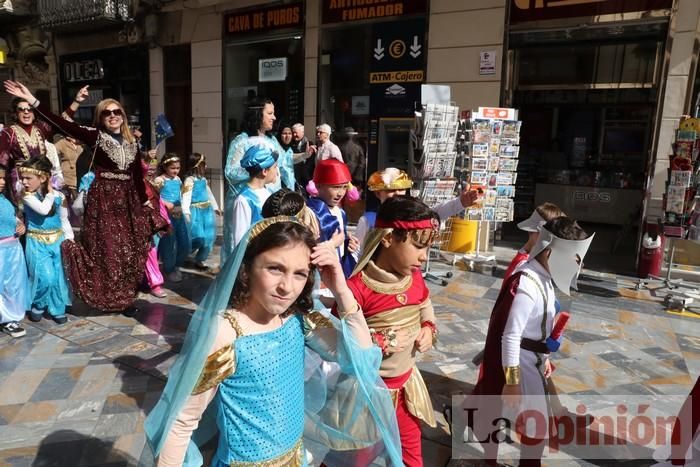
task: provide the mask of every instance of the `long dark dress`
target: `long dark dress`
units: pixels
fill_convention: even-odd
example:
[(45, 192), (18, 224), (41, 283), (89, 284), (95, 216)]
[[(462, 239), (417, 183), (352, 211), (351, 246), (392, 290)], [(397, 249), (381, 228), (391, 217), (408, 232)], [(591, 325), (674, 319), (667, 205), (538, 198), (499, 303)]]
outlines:
[(70, 283), (75, 294), (88, 305), (106, 312), (121, 311), (131, 306), (135, 300), (139, 283), (144, 273), (151, 237), (159, 231), (167, 229), (167, 222), (157, 211), (143, 205), (148, 200), (141, 161), (142, 157), (135, 142), (129, 143), (119, 135), (110, 134), (102, 130), (86, 127), (67, 121), (52, 113), (43, 103), (36, 109), (46, 121), (57, 127), (60, 131), (86, 143), (90, 148), (90, 157), (94, 153), (93, 169), (97, 175), (88, 193), (79, 243), (72, 241), (64, 241), (62, 248), (63, 263)]

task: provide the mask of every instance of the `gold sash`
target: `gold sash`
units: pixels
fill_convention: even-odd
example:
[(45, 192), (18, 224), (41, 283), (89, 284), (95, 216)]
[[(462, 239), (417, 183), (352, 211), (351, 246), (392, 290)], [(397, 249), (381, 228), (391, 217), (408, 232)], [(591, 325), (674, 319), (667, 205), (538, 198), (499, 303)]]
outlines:
[[(398, 357), (408, 360), (412, 369), (411, 375), (404, 385), (406, 405), (410, 413), (432, 427), (437, 426), (432, 405), (426, 385), (418, 369), (415, 365), (415, 359), (412, 355), (413, 348), (411, 347), (403, 352), (391, 355), (385, 359)], [(366, 318), (367, 323), (370, 328), (377, 330), (389, 329), (400, 330), (404, 329), (415, 339), (421, 327), (420, 318), (420, 310), (423, 304), (404, 306), (375, 314)], [(391, 390), (395, 405), (398, 397), (398, 392), (401, 388)], [(405, 373), (408, 368), (400, 372)]]
[(377, 330), (390, 329), (398, 330), (401, 329), (408, 329), (416, 332), (420, 330), (420, 309), (424, 304), (412, 305), (403, 306), (378, 313), (366, 318), (367, 323), (369, 327)]
[(274, 458), (263, 461), (248, 462), (244, 461), (234, 461), (230, 463), (231, 467), (299, 467), (303, 466), (304, 454), (302, 440), (300, 439), (294, 446), (292, 449)]
[(422, 420), (431, 427), (436, 427), (436, 422), (432, 405), (426, 385), (418, 368), (414, 366), (411, 375), (402, 388), (390, 389), (393, 402), (396, 407), (398, 400), (398, 392), (404, 388), (405, 394), (406, 405), (409, 412), (416, 417)]
[(36, 240), (41, 243), (48, 244), (52, 244), (58, 241), (62, 237), (63, 233), (63, 229), (57, 229), (53, 230), (27, 230), (27, 236)]
[(191, 203), (191, 207), (199, 208), (200, 209), (204, 209), (209, 208), (211, 204), (210, 201), (206, 201), (202, 202), (197, 202)]

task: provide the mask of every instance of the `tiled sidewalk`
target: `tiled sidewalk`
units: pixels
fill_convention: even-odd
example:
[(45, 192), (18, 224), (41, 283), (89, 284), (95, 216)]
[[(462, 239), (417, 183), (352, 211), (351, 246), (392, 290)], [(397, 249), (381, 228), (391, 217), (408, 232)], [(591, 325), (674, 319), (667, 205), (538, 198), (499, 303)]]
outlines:
[[(53, 322), (27, 323), (27, 337), (14, 340), (3, 334), (0, 338), (0, 466), (132, 466), (143, 460), (146, 466), (150, 463), (143, 432), (143, 419), (161, 394), (166, 374), (178, 351), (192, 310), (206, 291), (210, 278), (205, 275), (191, 273), (162, 300), (147, 296), (140, 303), (142, 312), (134, 319), (116, 315), (93, 315), (78, 308), (65, 326), (56, 326)], [(593, 395), (649, 395), (652, 400), (663, 400), (665, 394), (686, 394), (700, 370), (700, 319), (674, 317), (663, 311), (658, 299), (626, 290), (630, 283), (612, 276), (589, 274), (582, 277), (580, 292), (562, 305), (572, 311), (573, 318), (566, 335), (566, 342), (556, 359), (558, 369), (554, 377), (561, 393)], [(446, 287), (432, 287), (440, 331), (438, 348), (422, 356), (419, 366), (430, 389), (440, 426), (424, 430), (425, 466), (466, 465), (450, 458), (450, 440), (441, 411), (452, 395), (469, 393), (477, 376), (470, 359), (481, 348), (491, 309), (502, 281), (493, 275), (460, 271)], [(592, 465), (572, 460), (549, 465)], [(646, 465), (650, 462), (637, 461), (631, 465)]]

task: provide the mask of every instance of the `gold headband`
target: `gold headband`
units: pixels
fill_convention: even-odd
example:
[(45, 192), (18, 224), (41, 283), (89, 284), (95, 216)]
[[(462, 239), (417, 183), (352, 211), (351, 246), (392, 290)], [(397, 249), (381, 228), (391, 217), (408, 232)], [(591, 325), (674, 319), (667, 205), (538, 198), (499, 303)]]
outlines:
[(50, 172), (43, 171), (35, 168), (29, 167), (24, 167), (20, 166), (18, 169), (21, 174), (23, 173), (32, 174), (39, 176), (50, 176)]
[(203, 153), (202, 155), (201, 153), (200, 158), (197, 162), (193, 167), (193, 168), (197, 168), (203, 161), (204, 163), (205, 157)]
[(413, 184), (407, 173), (401, 171), (397, 177), (392, 181), (386, 183), (382, 177), (382, 172), (376, 172), (371, 175), (368, 181), (368, 191), (382, 191), (405, 190), (411, 189)]
[(162, 165), (164, 165), (164, 166), (172, 162), (177, 161), (178, 161), (179, 163), (180, 159), (178, 156), (174, 156), (167, 159), (165, 159), (162, 161)]
[(249, 241), (251, 241), (260, 234), (268, 228), (274, 224), (284, 222), (292, 222), (302, 226), (306, 228), (296, 217), (288, 216), (273, 216), (275, 217), (266, 218), (253, 225), (250, 229), (249, 236)]

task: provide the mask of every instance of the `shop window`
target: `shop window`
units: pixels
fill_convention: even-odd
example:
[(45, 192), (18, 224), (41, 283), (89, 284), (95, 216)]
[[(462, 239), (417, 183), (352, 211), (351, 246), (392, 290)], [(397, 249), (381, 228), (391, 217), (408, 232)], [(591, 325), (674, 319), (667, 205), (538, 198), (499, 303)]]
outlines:
[[(227, 44), (224, 52), (225, 74), (224, 80), (225, 86), (225, 131), (229, 142), (239, 132), (245, 110), (249, 102), (258, 97), (269, 98), (274, 104), (278, 124), (290, 124), (303, 121), (304, 59), (304, 44), (301, 36), (295, 35), (258, 42), (234, 43)], [(268, 81), (266, 77), (260, 75), (260, 60), (270, 60), (276, 58), (282, 59), (279, 64), (284, 68), (284, 72)]]
[[(360, 140), (366, 138), (369, 122), (369, 102), (370, 86), (368, 81), (371, 54), (366, 52), (371, 49), (372, 25), (363, 25), (350, 27), (326, 29), (322, 31), (319, 85), (318, 120), (329, 124), (337, 130), (350, 126), (358, 131)], [(359, 106), (358, 102), (366, 102), (367, 106)]]
[(580, 43), (572, 45), (542, 46), (528, 47), (516, 50), (516, 66), (517, 86), (521, 89), (525, 86), (586, 87), (615, 87), (619, 86), (636, 87), (650, 87), (656, 85), (656, 77), (657, 61), (660, 55), (660, 43), (656, 41), (644, 41), (632, 43), (607, 43), (600, 44)]
[(174, 136), (165, 140), (166, 151), (184, 155), (192, 152), (192, 108), (191, 79), (191, 49), (189, 44), (171, 46), (163, 48), (165, 106), (165, 113), (173, 129)]

